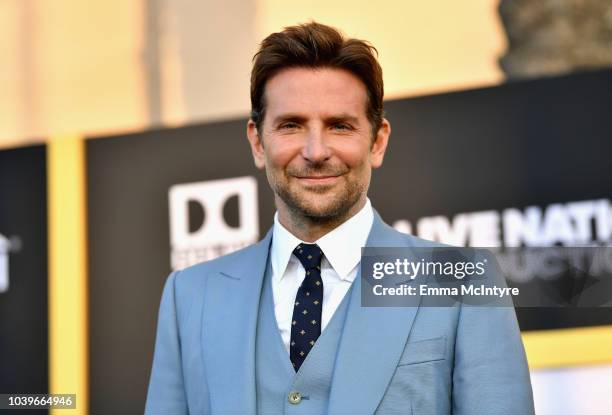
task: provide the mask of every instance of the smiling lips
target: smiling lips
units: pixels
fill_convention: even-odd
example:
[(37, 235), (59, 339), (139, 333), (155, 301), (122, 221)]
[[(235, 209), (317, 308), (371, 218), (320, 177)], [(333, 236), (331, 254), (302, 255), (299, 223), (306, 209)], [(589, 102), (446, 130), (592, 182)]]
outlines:
[(301, 181), (305, 183), (312, 184), (330, 184), (336, 181), (341, 176), (337, 175), (335, 176), (297, 176), (297, 178)]

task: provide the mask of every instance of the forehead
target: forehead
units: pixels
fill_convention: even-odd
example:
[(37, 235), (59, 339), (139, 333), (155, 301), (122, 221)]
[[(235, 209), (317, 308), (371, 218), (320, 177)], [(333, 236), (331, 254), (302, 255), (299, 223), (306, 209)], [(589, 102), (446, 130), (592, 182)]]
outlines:
[(293, 113), (314, 116), (332, 116), (339, 113), (347, 113), (357, 117), (361, 116), (366, 117), (366, 110), (367, 94), (365, 86), (360, 79), (348, 71), (335, 68), (298, 68), (285, 69), (270, 78), (266, 84), (265, 93), (266, 111), (270, 118), (285, 113)]

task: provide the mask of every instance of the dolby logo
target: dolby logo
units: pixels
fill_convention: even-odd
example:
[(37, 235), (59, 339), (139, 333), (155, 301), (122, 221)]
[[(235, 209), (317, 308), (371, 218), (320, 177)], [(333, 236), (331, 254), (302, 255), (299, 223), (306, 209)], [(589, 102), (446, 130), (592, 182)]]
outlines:
[(229, 253), (256, 242), (259, 236), (259, 225), (257, 198), (257, 182), (253, 176), (243, 177), (174, 185), (169, 190), (169, 201), (171, 256), (171, 269), (176, 270)]

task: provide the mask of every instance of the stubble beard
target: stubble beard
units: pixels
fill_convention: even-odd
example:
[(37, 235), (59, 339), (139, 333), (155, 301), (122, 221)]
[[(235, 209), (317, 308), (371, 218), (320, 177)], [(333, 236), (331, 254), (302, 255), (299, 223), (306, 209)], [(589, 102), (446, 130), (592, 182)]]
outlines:
[[(343, 177), (342, 190), (326, 194), (333, 186), (313, 186), (305, 190), (291, 184), (291, 180), (299, 180), (284, 172), (283, 178), (267, 177), (274, 192), (281, 200), (288, 209), (293, 222), (304, 225), (313, 224), (339, 224), (347, 220), (352, 208), (358, 203), (367, 190), (368, 184), (348, 180)], [(334, 173), (328, 172), (322, 172), (314, 170), (308, 172), (324, 175)]]

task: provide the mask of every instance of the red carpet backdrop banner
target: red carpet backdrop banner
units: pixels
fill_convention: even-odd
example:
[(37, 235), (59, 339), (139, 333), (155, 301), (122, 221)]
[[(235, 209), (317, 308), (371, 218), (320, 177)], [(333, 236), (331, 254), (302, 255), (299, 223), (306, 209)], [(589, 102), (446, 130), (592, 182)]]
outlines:
[[(569, 246), (610, 243), (612, 231), (612, 168), (610, 163), (612, 120), (608, 113), (612, 105), (612, 70), (509, 84), (496, 87), (386, 102), (386, 112), (394, 130), (383, 167), (374, 173), (370, 194), (373, 205), (387, 222), (403, 231), (457, 245), (490, 247), (541, 246)], [(245, 119), (99, 139), (87, 141), (89, 230), (91, 414), (142, 412), (152, 357), (158, 305), (164, 280), (170, 271), (229, 252), (256, 241), (272, 224), (274, 209), (265, 176), (254, 168), (245, 137)], [(523, 331), (612, 324), (611, 308), (558, 308), (521, 308), (516, 311)], [(542, 289), (525, 281), (525, 288)]]

